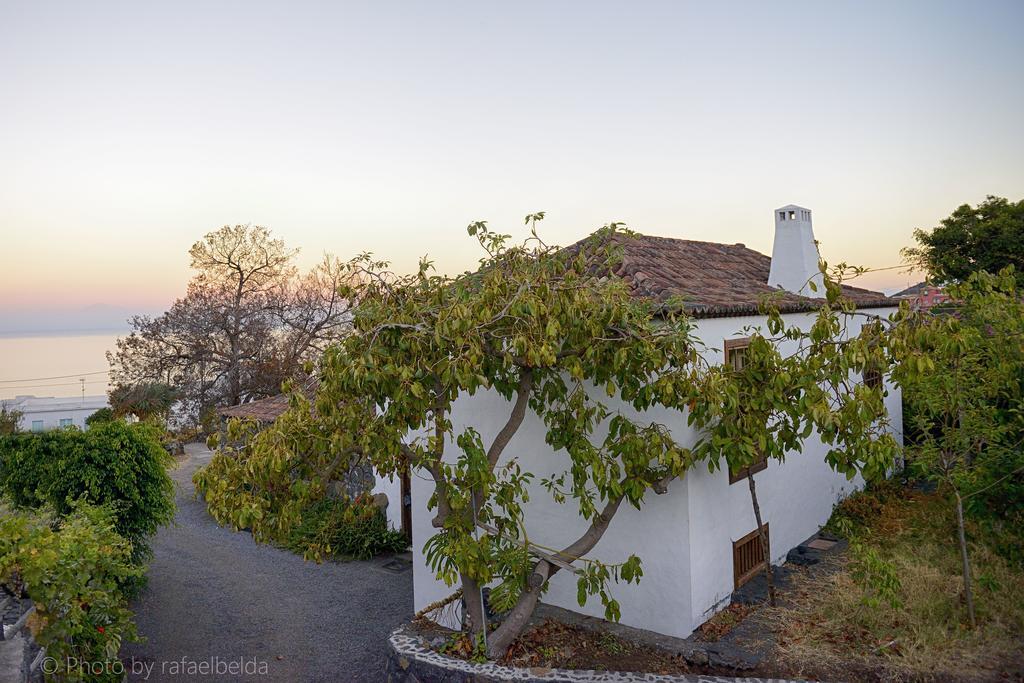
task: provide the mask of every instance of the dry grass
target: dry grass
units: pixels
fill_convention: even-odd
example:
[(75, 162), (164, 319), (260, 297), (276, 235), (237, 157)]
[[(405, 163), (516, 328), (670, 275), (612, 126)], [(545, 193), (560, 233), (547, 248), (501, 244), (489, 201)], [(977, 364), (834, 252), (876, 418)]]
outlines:
[(888, 491), (872, 500), (853, 500), (839, 512), (863, 524), (862, 540), (894, 565), (900, 578), (899, 606), (884, 603), (872, 608), (863, 603), (869, 593), (851, 577), (849, 557), (840, 559), (834, 572), (813, 572), (798, 581), (785, 606), (766, 610), (763, 616), (773, 623), (778, 635), (777, 654), (781, 665), (791, 671), (824, 678), (880, 680), (1018, 680), (1024, 676), (1024, 572), (994, 553), (976, 538), (970, 549), (975, 579), (975, 599), (980, 627), (972, 631), (967, 623), (958, 550), (954, 540), (953, 508), (937, 495)]

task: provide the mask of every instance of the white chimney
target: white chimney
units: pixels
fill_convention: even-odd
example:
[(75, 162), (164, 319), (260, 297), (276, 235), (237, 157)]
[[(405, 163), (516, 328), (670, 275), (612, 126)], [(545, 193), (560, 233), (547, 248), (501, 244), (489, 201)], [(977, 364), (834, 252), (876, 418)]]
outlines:
[[(811, 214), (811, 210), (795, 205), (788, 205), (775, 210), (775, 235), (768, 284), (792, 292), (811, 297), (824, 297), (823, 276), (818, 268), (819, 254), (813, 233)], [(809, 286), (808, 282), (815, 282), (816, 292)]]

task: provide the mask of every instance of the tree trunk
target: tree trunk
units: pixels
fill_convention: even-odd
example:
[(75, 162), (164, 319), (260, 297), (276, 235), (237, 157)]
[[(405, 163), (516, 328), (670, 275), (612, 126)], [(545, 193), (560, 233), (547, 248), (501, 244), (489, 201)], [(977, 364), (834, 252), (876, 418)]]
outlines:
[[(491, 659), (497, 659), (503, 656), (513, 641), (524, 629), (538, 602), (546, 583), (560, 568), (542, 559), (536, 563), (516, 604), (493, 633), (489, 635), (487, 656)], [(560, 559), (570, 563), (582, 557), (591, 550), (603, 536), (623, 499), (621, 495), (608, 501), (603, 511), (592, 519), (589, 527), (580, 538), (555, 555)]]
[(527, 585), (513, 609), (509, 611), (498, 628), (489, 636), (487, 654), (488, 658), (493, 660), (504, 656), (514, 639), (520, 634), (527, 624), (534, 611), (550, 574), (551, 565), (541, 559), (535, 566)]
[(479, 584), (476, 580), (463, 576), (462, 583), (463, 600), (466, 610), (466, 622), (463, 627), (474, 636), (484, 631), (486, 615)]
[(776, 598), (771, 565), (770, 551), (768, 539), (762, 521), (753, 473), (748, 471), (748, 482), (754, 514), (765, 563), (765, 575), (769, 599), (769, 603), (772, 607), (776, 605)]
[(965, 533), (962, 500), (958, 491), (954, 491), (956, 498), (956, 508), (958, 528), (958, 538), (961, 557), (966, 602), (971, 628), (976, 628), (976, 620), (973, 599), (971, 571), (970, 567)]

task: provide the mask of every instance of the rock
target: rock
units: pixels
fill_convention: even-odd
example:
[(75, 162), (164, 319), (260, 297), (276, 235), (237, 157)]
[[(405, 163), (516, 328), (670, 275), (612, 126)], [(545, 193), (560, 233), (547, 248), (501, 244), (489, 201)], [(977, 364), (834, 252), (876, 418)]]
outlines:
[(725, 643), (720, 643), (718, 648), (708, 651), (709, 659), (709, 664), (712, 666), (734, 669), (738, 671), (754, 669), (760, 662), (760, 658), (754, 654), (746, 651), (738, 647), (733, 647)]
[(380, 509), (382, 513), (386, 513), (389, 503), (388, 496), (384, 493), (378, 493), (373, 496), (372, 502), (374, 506)]
[(407, 670), (409, 666), (409, 660), (404, 657), (400, 657), (398, 661), (399, 665), (402, 670)]
[(690, 664), (698, 666), (706, 666), (709, 662), (709, 658), (706, 651), (699, 649), (695, 649), (683, 653), (683, 658)]
[(791, 563), (798, 566), (808, 566), (816, 564), (820, 561), (820, 553), (813, 549), (803, 546), (799, 546), (789, 551), (787, 555), (787, 562)]

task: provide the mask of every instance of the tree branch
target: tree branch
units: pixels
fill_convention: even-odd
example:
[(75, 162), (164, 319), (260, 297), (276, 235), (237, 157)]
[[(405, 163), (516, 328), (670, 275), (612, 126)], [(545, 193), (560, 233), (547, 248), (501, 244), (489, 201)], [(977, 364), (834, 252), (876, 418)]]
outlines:
[(492, 443), (487, 453), (489, 467), (493, 469), (505, 448), (524, 420), (529, 398), (533, 385), (533, 369), (524, 367), (520, 372), (520, 376), (517, 391), (517, 397), (509, 418)]

